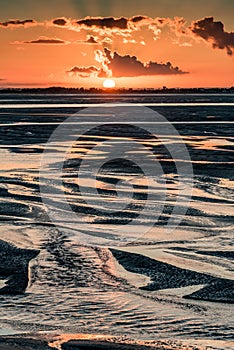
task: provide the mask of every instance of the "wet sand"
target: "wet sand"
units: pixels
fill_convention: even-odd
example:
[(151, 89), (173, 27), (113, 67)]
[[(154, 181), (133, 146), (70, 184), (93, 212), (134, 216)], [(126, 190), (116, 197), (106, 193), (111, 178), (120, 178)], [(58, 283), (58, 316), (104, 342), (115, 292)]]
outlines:
[(39, 250), (27, 249), (21, 249), (12, 244), (2, 240), (0, 240), (0, 280), (5, 278), (5, 281), (0, 284), (0, 294), (19, 294), (24, 293), (27, 287), (29, 279), (29, 264), (30, 260), (35, 258), (39, 254)]
[(183, 296), (186, 298), (209, 301), (227, 303), (234, 303), (234, 281), (224, 278), (220, 278), (207, 274), (194, 271), (184, 268), (180, 268), (170, 264), (152, 259), (144, 255), (113, 249), (111, 249), (111, 252), (121, 265), (128, 271), (144, 275), (150, 278), (151, 282), (148, 284), (139, 288), (148, 291), (154, 291), (166, 289), (188, 287), (186, 286), (205, 285), (204, 287), (193, 293)]
[[(168, 204), (148, 240), (169, 254), (161, 259), (156, 255), (147, 258), (145, 251), (151, 249), (136, 247), (136, 258), (130, 253), (120, 256), (115, 254), (116, 261), (108, 250), (95, 251), (92, 247), (77, 247), (69, 241), (70, 233), (67, 227), (61, 227), (61, 235), (55, 232), (41, 202), (38, 174), (41, 154), (48, 139), (57, 126), (73, 113), (77, 113), (78, 108), (57, 108), (62, 99), (65, 103), (79, 102), (80, 96), (38, 96), (37, 108), (24, 108), (25, 101), (31, 103), (35, 96), (19, 94), (17, 100), (9, 94), (12, 103), (22, 103), (21, 109), (5, 108), (1, 110), (1, 122), (0, 139), (3, 159), (0, 186), (1, 239), (12, 242), (22, 249), (16, 250), (9, 246), (0, 250), (7, 252), (7, 261), (0, 254), (0, 286), (6, 295), (1, 295), (1, 323), (17, 327), (22, 332), (55, 331), (59, 334), (80, 332), (127, 335), (135, 339), (189, 339), (186, 344), (171, 340), (138, 343), (112, 338), (111, 344), (91, 336), (87, 339), (76, 335), (64, 336), (60, 342), (51, 336), (31, 335), (0, 335), (0, 350), (60, 349), (145, 349), (213, 349), (234, 349), (234, 344), (229, 346), (229, 339), (233, 339), (232, 321), (233, 283), (231, 279), (233, 255), (231, 248), (233, 236), (232, 196), (233, 158), (230, 152), (233, 148), (232, 128), (234, 111), (227, 106), (200, 106), (198, 101), (213, 102), (233, 102), (233, 96), (143, 96), (127, 97), (130, 102), (157, 103), (152, 109), (160, 112), (176, 127), (189, 151), (194, 170), (194, 190), (191, 205), (180, 229), (168, 237), (164, 235), (162, 228), (168, 221), (174, 201), (178, 182), (173, 161), (164, 147), (145, 135), (138, 135), (138, 139), (160, 156), (162, 168), (168, 181)], [(92, 205), (86, 206), (79, 199), (77, 185), (73, 180), (81, 155), (101, 140), (111, 140), (120, 134), (106, 127), (98, 139), (96, 134), (83, 136), (74, 148), (70, 162), (65, 163), (64, 171), (67, 177), (64, 183), (66, 195), (71, 199), (74, 211), (87, 215), (92, 224), (92, 235), (111, 235), (114, 226), (132, 219), (145, 199), (145, 190), (143, 186), (136, 187), (137, 206), (119, 215), (109, 217), (101, 212), (94, 212)], [(134, 169), (114, 161), (109, 168), (110, 177), (101, 172), (98, 184), (100, 193), (111, 199), (116, 195), (109, 185), (129, 174), (135, 174)], [(116, 102), (116, 96), (106, 98), (100, 95), (91, 97), (104, 102)], [(165, 145), (177, 145), (178, 139), (169, 134)], [(180, 103), (175, 107), (158, 106), (159, 102)], [(50, 147), (56, 161), (60, 144)], [(53, 109), (42, 108), (42, 101), (55, 104)], [(42, 250), (35, 261), (36, 252), (22, 248), (33, 248)], [(194, 102), (194, 106), (181, 106), (181, 102)], [(83, 102), (89, 102), (90, 96), (84, 95)], [(41, 185), (47, 184), (50, 178), (44, 178)], [(191, 253), (182, 250), (194, 247)], [(119, 101), (124, 100), (127, 96), (118, 96)], [(172, 248), (181, 248), (172, 254)], [(156, 190), (154, 200), (159, 198)]]
[[(55, 336), (51, 334), (28, 334), (30, 335), (4, 336), (0, 337), (0, 346), (1, 350), (49, 350), (53, 349), (62, 350), (90, 350), (94, 349), (99, 350), (103, 349), (104, 350), (213, 350), (222, 349), (222, 342), (216, 342), (214, 348), (209, 341), (204, 341), (204, 345), (201, 345), (202, 341), (193, 340), (193, 344), (191, 344), (187, 341), (162, 340), (154, 341), (134, 341), (125, 337), (117, 337), (100, 335), (86, 334), (66, 334), (58, 336), (58, 335)], [(231, 342), (225, 342), (226, 349), (232, 349), (233, 343)]]

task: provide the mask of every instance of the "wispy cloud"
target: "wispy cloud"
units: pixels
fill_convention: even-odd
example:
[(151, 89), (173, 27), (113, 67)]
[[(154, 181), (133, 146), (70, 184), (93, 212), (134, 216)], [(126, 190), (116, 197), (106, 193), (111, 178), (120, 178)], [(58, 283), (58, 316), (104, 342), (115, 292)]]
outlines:
[(34, 40), (28, 41), (16, 41), (11, 43), (14, 44), (34, 44), (51, 45), (62, 45), (71, 43), (63, 40), (58, 38), (53, 38), (41, 37), (39, 38)]
[(83, 78), (92, 76), (93, 75), (98, 76), (96, 75), (100, 72), (100, 68), (98, 68), (94, 66), (84, 67), (80, 67), (76, 66), (67, 71), (67, 73), (71, 75), (75, 75)]
[(13, 19), (5, 22), (0, 22), (0, 27), (5, 27), (5, 28), (10, 27), (14, 27), (25, 26), (23, 27), (30, 26), (35, 26), (39, 23), (32, 19), (21, 20), (17, 19)]

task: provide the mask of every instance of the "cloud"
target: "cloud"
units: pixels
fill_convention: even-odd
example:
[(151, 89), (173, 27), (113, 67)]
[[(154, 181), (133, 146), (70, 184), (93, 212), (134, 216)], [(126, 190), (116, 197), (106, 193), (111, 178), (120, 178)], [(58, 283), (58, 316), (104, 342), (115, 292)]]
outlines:
[(123, 17), (118, 18), (112, 17), (87, 17), (79, 20), (75, 19), (70, 19), (63, 17), (54, 19), (46, 23), (51, 26), (58, 26), (66, 28), (77, 31), (79, 31), (82, 29), (89, 29), (97, 33), (97, 32), (103, 35), (109, 33), (118, 33), (119, 35), (127, 33), (131, 33), (138, 30), (141, 26), (147, 26), (151, 25), (151, 28), (155, 30), (157, 26), (161, 27), (167, 24), (168, 19), (161, 18), (157, 18), (153, 19), (147, 16), (138, 15), (131, 18)]
[(143, 16), (139, 15), (141, 16), (135, 16), (131, 18), (131, 21), (135, 23), (136, 23), (149, 18), (150, 17)]
[(7, 27), (28, 26), (62, 27), (70, 30), (79, 31), (83, 28), (84, 29), (89, 29), (95, 32), (99, 32), (103, 34), (108, 33), (131, 33), (137, 30), (143, 26), (147, 26), (151, 25), (152, 28), (159, 27), (166, 25), (169, 19), (163, 18), (157, 18), (153, 19), (147, 16), (138, 15), (131, 18), (123, 17), (118, 18), (112, 17), (87, 17), (79, 20), (75, 19), (71, 19), (64, 17), (55, 18), (51, 20), (47, 20), (43, 22), (38, 22), (32, 19), (27, 19), (23, 20), (15, 19), (4, 22), (0, 22), (0, 26), (7, 28)]
[(184, 43), (179, 44), (181, 43), (177, 44), (181, 47), (192, 47), (192, 44), (188, 42), (184, 42)]
[(114, 39), (112, 39), (109, 37), (105, 37), (101, 39), (100, 44), (101, 44), (106, 47), (111, 46), (109, 45), (113, 45)]
[(111, 28), (109, 29), (115, 28), (124, 29), (128, 29), (128, 19), (124, 17), (119, 18), (109, 17), (87, 17), (87, 18), (79, 20), (76, 23), (79, 25), (89, 27), (93, 27), (93, 26), (101, 28)]
[(68, 74), (75, 75), (83, 78), (88, 77), (90, 77), (92, 75), (98, 76), (96, 75), (102, 70), (94, 66), (84, 67), (78, 67), (76, 66), (67, 71)]
[(105, 51), (100, 50), (96, 50), (95, 53), (95, 59), (100, 65), (101, 63), (102, 70), (101, 75), (106, 74), (104, 75), (110, 77), (112, 76), (112, 72), (110, 68), (109, 69), (109, 65), (110, 61), (109, 58), (107, 54), (107, 52), (109, 53), (111, 52), (107, 49), (105, 49)]
[(109, 49), (104, 49), (104, 51), (98, 50), (95, 51), (95, 60), (101, 65), (101, 69), (95, 66), (83, 67), (78, 67), (76, 66), (67, 71), (67, 73), (73, 75), (77, 75), (80, 77), (90, 77), (92, 76), (101, 78), (106, 77), (110, 77), (112, 76), (117, 78), (124, 77), (152, 76), (163, 75), (184, 74), (188, 72), (184, 72), (177, 67), (173, 67), (170, 62), (164, 63), (166, 64), (153, 62), (144, 63), (137, 59), (137, 57), (128, 55), (122, 56), (115, 52), (112, 53)]
[(226, 32), (224, 29), (224, 25), (222, 22), (218, 21), (214, 21), (214, 17), (206, 17), (206, 18), (193, 22), (191, 27), (190, 28), (191, 30), (196, 36), (200, 37), (208, 42), (212, 43), (213, 48), (226, 49), (228, 55), (233, 55), (234, 51), (234, 32)]
[(98, 38), (94, 37), (95, 36), (88, 35), (86, 40), (78, 40), (73, 43), (80, 44), (95, 44), (93, 45), (99, 44), (98, 40), (97, 42)]
[(28, 41), (16, 41), (11, 44), (34, 44), (51, 45), (62, 45), (67, 44), (70, 42), (57, 38), (52, 38), (40, 37), (39, 39)]
[(38, 23), (34, 20), (30, 19), (22, 20), (15, 19), (13, 20), (14, 19), (4, 22), (0, 22), (0, 27), (7, 27), (22, 26), (26, 26), (37, 25)]
[(85, 43), (90, 44), (98, 44), (97, 40), (92, 36), (89, 36), (87, 40), (86, 39)]
[[(106, 48), (104, 51), (108, 63), (105, 62), (106, 67), (107, 65), (108, 70), (112, 72), (112, 77), (133, 77), (142, 76), (163, 75), (184, 74), (188, 72), (184, 72), (177, 67), (173, 67), (171, 63), (167, 62), (166, 64), (149, 61), (151, 62), (145, 63), (138, 60), (137, 57), (128, 55), (122, 56), (115, 52), (113, 54)], [(106, 69), (104, 65), (104, 72)]]
[[(161, 35), (162, 28), (167, 27), (168, 31), (175, 35), (177, 40), (173, 42), (180, 46), (186, 46), (179, 40), (182, 38), (187, 38), (191, 39), (200, 38), (212, 44), (213, 48), (219, 48), (227, 51), (228, 55), (233, 55), (234, 51), (234, 32), (229, 32), (225, 31), (223, 22), (215, 21), (213, 17), (206, 17), (202, 19), (194, 21), (190, 26), (186, 23), (185, 19), (180, 17), (170, 18), (161, 18), (159, 17), (153, 18), (139, 14), (139, 15), (128, 18), (129, 17), (88, 17), (80, 19), (72, 19), (64, 17), (60, 17), (42, 22), (38, 22), (32, 19), (18, 20), (20, 19), (12, 19), (4, 22), (0, 22), (0, 27), (5, 28), (13, 28), (35, 26), (44, 26), (45, 28), (58, 27), (78, 32), (85, 31), (89, 33), (89, 38), (85, 41), (77, 40), (77, 43), (81, 42), (89, 44), (100, 44), (109, 47), (116, 39), (118, 43), (118, 36), (121, 36), (124, 44), (134, 44), (136, 40), (140, 45), (148, 44), (143, 37), (136, 39), (137, 33), (144, 36), (146, 30), (153, 35), (154, 40), (158, 40)], [(37, 40), (28, 41), (23, 43), (40, 44), (64, 44), (68, 43), (59, 39), (40, 38)], [(148, 71), (153, 70), (151, 61)], [(174, 72), (173, 66), (170, 71)]]
[(129, 39), (129, 40), (125, 38), (123, 38), (123, 44), (137, 44), (137, 41), (134, 39)]
[(109, 72), (104, 71), (106, 70), (100, 69), (100, 71), (99, 71), (97, 76), (99, 77), (97, 78), (106, 78), (111, 76), (107, 73)]
[(55, 25), (60, 26), (65, 26), (67, 24), (67, 20), (64, 16), (63, 18), (60, 18), (54, 19), (52, 23)]

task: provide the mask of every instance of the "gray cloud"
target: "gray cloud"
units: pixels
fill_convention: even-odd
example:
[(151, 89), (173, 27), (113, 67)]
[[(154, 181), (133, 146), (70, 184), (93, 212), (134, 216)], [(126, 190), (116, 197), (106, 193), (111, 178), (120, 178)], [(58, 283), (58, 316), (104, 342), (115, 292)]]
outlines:
[(139, 22), (143, 20), (148, 19), (148, 17), (139, 15), (140, 16), (135, 16), (131, 18), (131, 21), (135, 23)]
[[(34, 44), (51, 45), (63, 45), (71, 43), (71, 42), (63, 40), (58, 38), (53, 38), (41, 37), (39, 38), (34, 40), (26, 41), (16, 41), (11, 43), (14, 44)], [(88, 36), (86, 40), (75, 41), (74, 43), (81, 44), (99, 44), (93, 36)]]
[(41, 37), (41, 38), (29, 41), (16, 41), (11, 44), (34, 44), (51, 45), (62, 45), (67, 44), (70, 42), (57, 38), (51, 38)]
[(90, 36), (85, 42), (85, 43), (92, 44), (98, 44), (98, 43), (94, 37), (92, 36)]
[(190, 28), (195, 35), (200, 37), (207, 41), (212, 43), (213, 48), (226, 49), (228, 55), (233, 55), (234, 51), (234, 32), (226, 32), (224, 29), (224, 25), (222, 22), (218, 21), (214, 21), (214, 17), (206, 17), (206, 18), (193, 22), (192, 26)]
[(53, 44), (51, 45), (55, 44), (57, 45), (66, 44), (69, 42), (65, 41), (64, 41), (60, 39), (46, 38), (41, 39), (43, 38), (39, 39), (38, 39), (30, 41), (26, 41), (23, 43), (30, 44)]
[(77, 44), (99, 44), (97, 40), (93, 36), (89, 35), (86, 40), (78, 40), (74, 42)]
[[(129, 42), (133, 42), (130, 36), (141, 27), (146, 27), (154, 33), (155, 38), (159, 38), (160, 28), (164, 26), (168, 26), (169, 30), (173, 32), (178, 36), (198, 37), (212, 44), (213, 48), (225, 49), (230, 57), (234, 52), (234, 32), (229, 32), (225, 31), (223, 22), (215, 21), (213, 17), (207, 17), (193, 22), (189, 28), (183, 18), (176, 18), (172, 19), (168, 18), (153, 18), (142, 15), (138, 15), (131, 18), (123, 17), (118, 18), (112, 17), (89, 17), (81, 19), (70, 19), (63, 17), (56, 18), (49, 21), (39, 22), (32, 19), (18, 20), (20, 19), (12, 19), (4, 22), (0, 22), (0, 27), (5, 28), (12, 28), (34, 26), (42, 26), (49, 27), (51, 26), (67, 28), (79, 32), (81, 28), (90, 30), (90, 38), (85, 42), (88, 44), (105, 44), (112, 39), (108, 38), (108, 35), (115, 33), (124, 37), (128, 34)], [(154, 62), (149, 62), (148, 66), (144, 65), (140, 70), (149, 73), (154, 71), (169, 72), (164, 74), (183, 74), (180, 70), (168, 65), (159, 64)], [(65, 41), (58, 39), (48, 39), (44, 38), (24, 43), (39, 44), (66, 44)], [(121, 59), (117, 56), (115, 60), (119, 65)], [(101, 35), (101, 40), (97, 39), (95, 35)], [(139, 62), (135, 62), (134, 65), (140, 67)], [(105, 34), (107, 39), (102, 39)], [(127, 59), (124, 60), (126, 64)]]
[(92, 76), (90, 75), (92, 74), (98, 74), (100, 71), (100, 69), (94, 66), (84, 67), (79, 67), (75, 66), (66, 72), (75, 75), (76, 75), (83, 78)]
[(101, 28), (108, 28), (112, 29), (113, 28), (124, 29), (128, 29), (128, 19), (124, 17), (119, 18), (109, 17), (89, 17), (91, 18), (87, 18), (80, 20), (79, 19), (76, 23), (79, 25), (83, 25), (89, 27), (93, 27), (93, 26)]
[(105, 49), (105, 53), (107, 58), (109, 62), (107, 65), (108, 69), (112, 72), (112, 77), (129, 77), (159, 75), (163, 75), (184, 74), (188, 72), (184, 72), (177, 67), (173, 67), (171, 63), (167, 62), (166, 64), (154, 62), (151, 61), (145, 64), (138, 60), (137, 57), (128, 55), (122, 56), (116, 52), (112, 55), (108, 49)]
[(37, 22), (31, 19), (22, 20), (14, 19), (15, 20), (11, 20), (4, 22), (0, 22), (0, 26), (3, 27), (21, 26), (32, 25), (37, 24)]
[(67, 24), (67, 20), (64, 18), (58, 18), (53, 20), (53, 24), (60, 26), (65, 26)]
[(171, 63), (169, 62), (165, 64), (153, 62), (149, 62), (145, 64), (138, 60), (137, 57), (128, 55), (122, 56), (117, 53), (118, 52), (111, 53), (111, 51), (105, 48), (104, 52), (97, 50), (97, 61), (102, 64), (102, 68), (97, 68), (96, 66), (82, 67), (78, 67), (76, 66), (67, 71), (67, 73), (77, 75), (81, 77), (89, 77), (92, 75), (102, 78), (112, 76), (116, 78), (123, 77), (129, 77), (148, 76), (180, 74), (184, 74), (187, 72), (184, 72), (177, 67), (173, 67)]

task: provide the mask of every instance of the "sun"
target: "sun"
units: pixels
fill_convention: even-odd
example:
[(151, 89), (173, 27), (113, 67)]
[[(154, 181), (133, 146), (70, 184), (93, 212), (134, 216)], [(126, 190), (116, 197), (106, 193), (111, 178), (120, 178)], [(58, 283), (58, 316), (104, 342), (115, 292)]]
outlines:
[(114, 80), (112, 79), (106, 79), (105, 81), (104, 79), (103, 86), (105, 88), (115, 88), (116, 84)]

